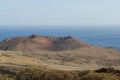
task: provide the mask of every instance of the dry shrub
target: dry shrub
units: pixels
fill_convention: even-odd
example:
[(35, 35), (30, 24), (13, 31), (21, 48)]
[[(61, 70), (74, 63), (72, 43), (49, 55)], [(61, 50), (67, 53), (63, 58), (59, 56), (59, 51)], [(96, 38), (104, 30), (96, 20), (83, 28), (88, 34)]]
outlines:
[(0, 80), (14, 80), (14, 79), (9, 77), (8, 75), (4, 75), (0, 74)]
[(21, 71), (16, 75), (15, 79), (18, 80), (33, 80), (33, 78), (32, 78), (34, 74), (38, 74), (41, 70), (37, 69), (26, 69)]
[(110, 68), (103, 68), (96, 70), (95, 71), (95, 72), (100, 73), (104, 73), (115, 74), (120, 75), (120, 70), (115, 70), (114, 68), (108, 67)]
[(92, 71), (86, 70), (82, 71), (77, 71), (77, 75), (80, 77), (82, 77), (90, 73)]
[(32, 69), (26, 69), (21, 71), (16, 75), (15, 79), (18, 80), (81, 80), (81, 77), (86, 75), (89, 74), (89, 71), (70, 71), (56, 70), (46, 70)]
[[(115, 70), (111, 68), (105, 69), (107, 68), (103, 68), (98, 70), (92, 71), (87, 70), (83, 71), (71, 71), (55, 70), (47, 70), (31, 69), (26, 69), (21, 71), (16, 75), (15, 80), (118, 80), (116, 79), (120, 80), (120, 76), (119, 76), (114, 72), (118, 71), (119, 73), (119, 70)], [(113, 70), (113, 74), (112, 72)]]
[(8, 69), (4, 69), (0, 68), (0, 73), (4, 75), (5, 74), (12, 76), (17, 74), (16, 73)]
[(69, 71), (55, 70), (38, 70), (34, 69), (36, 70), (32, 69), (26, 69), (22, 71), (17, 74), (15, 78), (17, 80), (77, 80), (78, 77), (75, 77), (75, 75), (78, 76), (76, 74), (68, 72)]
[(78, 74), (78, 71), (69, 71), (69, 72), (72, 76), (72, 80), (80, 80), (80, 78)]
[(69, 73), (65, 71), (61, 71), (53, 70), (46, 70), (48, 71), (44, 71), (38, 74), (33, 77), (33, 80), (72, 80), (73, 76)]
[(104, 78), (104, 76), (96, 73), (91, 73), (93, 74), (84, 75), (86, 76), (82, 77), (82, 80), (103, 80)]

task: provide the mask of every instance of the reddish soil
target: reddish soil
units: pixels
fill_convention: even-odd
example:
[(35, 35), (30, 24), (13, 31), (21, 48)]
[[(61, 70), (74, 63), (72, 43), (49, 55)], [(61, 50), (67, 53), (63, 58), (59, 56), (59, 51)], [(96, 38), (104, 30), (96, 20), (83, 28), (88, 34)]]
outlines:
[(0, 43), (0, 50), (14, 50), (12, 51), (17, 50), (32, 50), (30, 51), (35, 50), (49, 50), (53, 51), (64, 50), (69, 50), (76, 49), (82, 47), (88, 47), (92, 46), (88, 44), (75, 38), (70, 36), (64, 37), (60, 37), (48, 36), (32, 35), (31, 36), (25, 37), (17, 37), (6, 39), (1, 42)]

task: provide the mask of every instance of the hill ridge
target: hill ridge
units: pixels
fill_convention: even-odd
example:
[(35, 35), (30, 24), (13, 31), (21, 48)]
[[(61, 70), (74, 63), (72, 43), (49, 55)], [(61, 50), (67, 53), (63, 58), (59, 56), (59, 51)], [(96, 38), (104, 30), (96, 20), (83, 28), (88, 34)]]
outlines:
[(33, 34), (29, 36), (16, 37), (10, 38), (3, 40), (0, 44), (0, 50), (14, 50), (12, 51), (17, 50), (48, 50), (55, 51), (60, 50), (58, 51), (62, 50), (60, 51), (64, 50), (75, 49), (82, 47), (90, 47), (91, 45), (79, 40), (80, 39), (77, 39), (71, 36), (60, 37), (50, 36), (43, 36), (35, 34)]

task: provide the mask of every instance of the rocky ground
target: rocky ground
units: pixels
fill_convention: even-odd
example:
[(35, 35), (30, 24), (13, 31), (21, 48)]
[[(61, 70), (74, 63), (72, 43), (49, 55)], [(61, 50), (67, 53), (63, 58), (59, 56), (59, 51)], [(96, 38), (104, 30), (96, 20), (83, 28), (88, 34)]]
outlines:
[(0, 66), (4, 66), (17, 67), (36, 67), (56, 69), (78, 70), (90, 70), (99, 68), (104, 67), (114, 67), (119, 69), (120, 67), (120, 51), (115, 50), (115, 49), (108, 48), (94, 47), (95, 46), (88, 48), (82, 48), (74, 50), (60, 51), (28, 51), (0, 51)]

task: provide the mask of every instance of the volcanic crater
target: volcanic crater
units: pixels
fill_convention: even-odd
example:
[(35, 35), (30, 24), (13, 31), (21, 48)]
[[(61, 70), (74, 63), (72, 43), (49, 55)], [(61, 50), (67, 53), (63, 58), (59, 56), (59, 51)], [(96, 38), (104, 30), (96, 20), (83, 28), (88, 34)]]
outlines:
[(90, 47), (91, 45), (84, 42), (71, 36), (61, 37), (47, 36), (43, 36), (34, 34), (30, 36), (16, 37), (6, 39), (0, 42), (0, 50), (4, 50), (4, 51), (8, 50), (13, 51), (18, 51), (16, 50), (25, 51), (23, 50), (27, 51), (30, 50), (28, 51), (34, 50), (32, 51), (37, 50), (44, 50), (57, 51), (70, 50), (77, 49), (83, 47)]

